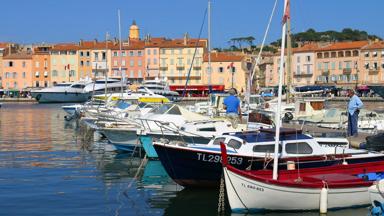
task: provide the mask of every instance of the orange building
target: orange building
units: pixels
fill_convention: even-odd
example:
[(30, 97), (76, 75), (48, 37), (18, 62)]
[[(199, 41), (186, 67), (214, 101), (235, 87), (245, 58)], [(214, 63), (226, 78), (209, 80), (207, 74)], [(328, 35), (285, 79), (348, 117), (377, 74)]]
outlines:
[(366, 41), (355, 41), (353, 42), (342, 42), (334, 43), (321, 47), (315, 51), (316, 61), (316, 67), (314, 76), (316, 80), (315, 83), (317, 84), (334, 85), (348, 87), (353, 87), (362, 81), (359, 72), (360, 67), (359, 63), (360, 55), (360, 49), (365, 46), (370, 42)]
[(51, 46), (47, 45), (42, 45), (40, 46), (36, 46), (33, 53), (32, 58), (32, 86), (37, 88), (42, 87), (46, 87), (50, 86), (51, 77), (50, 74), (51, 69), (50, 68), (50, 55), (49, 53)]
[(384, 41), (375, 41), (377, 42), (372, 42), (362, 48), (360, 56), (361, 62), (359, 66), (360, 76), (361, 81), (362, 79), (362, 84), (379, 84), (377, 83), (384, 84)]
[(21, 91), (33, 86), (32, 79), (32, 54), (25, 52), (20, 52), (18, 53), (12, 53), (8, 55), (3, 57), (3, 84), (5, 89), (10, 90), (14, 90)]

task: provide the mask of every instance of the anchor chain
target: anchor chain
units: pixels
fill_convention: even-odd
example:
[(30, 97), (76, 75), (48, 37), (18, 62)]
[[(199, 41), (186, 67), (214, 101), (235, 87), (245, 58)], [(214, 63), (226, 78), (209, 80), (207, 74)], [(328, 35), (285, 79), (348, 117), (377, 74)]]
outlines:
[(217, 212), (218, 210), (218, 215), (224, 215), (225, 211), (225, 187), (224, 174), (223, 174), (220, 181), (219, 198), (218, 203), (218, 207)]

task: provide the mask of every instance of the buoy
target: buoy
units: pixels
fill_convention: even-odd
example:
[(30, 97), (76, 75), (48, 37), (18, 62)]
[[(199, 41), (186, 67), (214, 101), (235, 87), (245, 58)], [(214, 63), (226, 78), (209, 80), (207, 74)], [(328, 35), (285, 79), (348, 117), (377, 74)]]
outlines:
[(328, 190), (325, 186), (324, 184), (324, 186), (321, 190), (320, 195), (320, 214), (326, 214), (327, 212), (327, 200)]

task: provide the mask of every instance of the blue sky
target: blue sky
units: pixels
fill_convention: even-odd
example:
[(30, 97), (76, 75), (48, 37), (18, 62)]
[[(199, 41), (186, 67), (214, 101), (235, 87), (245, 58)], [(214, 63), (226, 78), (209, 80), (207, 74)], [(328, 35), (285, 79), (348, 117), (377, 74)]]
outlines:
[[(104, 39), (107, 31), (114, 37), (118, 37), (117, 9), (121, 9), (122, 34), (125, 39), (127, 35), (129, 26), (134, 18), (141, 29), (141, 35), (149, 33), (154, 37), (163, 36), (173, 38), (182, 37), (185, 32), (197, 38), (207, 4), (207, 0), (108, 0), (14, 0), (1, 2), (2, 11), (0, 15), (0, 42), (7, 41), (22, 43), (32, 43), (45, 42), (49, 43), (66, 42), (77, 42), (81, 39), (91, 40), (95, 38)], [(292, 32), (298, 32), (313, 28), (319, 31), (328, 30), (340, 30), (345, 27), (360, 29), (384, 38), (384, 27), (382, 13), (384, 6), (384, 0), (291, 0)], [(234, 37), (251, 36), (256, 38), (255, 42), (260, 44), (275, 0), (212, 0), (212, 41), (213, 47), (227, 47), (229, 39)], [(269, 43), (279, 38), (281, 34), (281, 21), (283, 0), (279, 0), (278, 6), (268, 39)], [(202, 37), (207, 37), (207, 25), (206, 21)]]

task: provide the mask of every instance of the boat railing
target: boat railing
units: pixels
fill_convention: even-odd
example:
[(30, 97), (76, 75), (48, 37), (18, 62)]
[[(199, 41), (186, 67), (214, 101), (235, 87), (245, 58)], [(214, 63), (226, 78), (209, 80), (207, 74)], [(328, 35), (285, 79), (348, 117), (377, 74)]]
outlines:
[[(168, 132), (172, 132), (176, 135), (180, 137), (180, 140), (185, 141), (183, 136), (189, 136), (199, 138), (204, 138), (211, 139), (196, 133), (190, 132), (183, 130), (178, 126), (172, 122), (166, 122), (157, 120), (140, 118), (138, 120), (140, 121), (144, 129), (146, 129), (149, 133), (153, 132), (157, 133), (160, 132), (164, 139), (165, 137), (165, 133)], [(151, 123), (152, 121), (157, 128), (151, 127), (150, 121)]]

